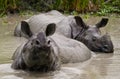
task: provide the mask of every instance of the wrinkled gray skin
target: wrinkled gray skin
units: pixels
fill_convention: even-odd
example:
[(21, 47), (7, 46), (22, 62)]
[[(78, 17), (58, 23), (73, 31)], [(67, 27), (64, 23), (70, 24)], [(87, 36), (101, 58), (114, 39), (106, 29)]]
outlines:
[[(102, 36), (100, 32), (100, 28), (105, 26), (107, 24), (108, 20), (107, 18), (103, 18), (101, 21), (96, 24), (92, 26), (85, 24), (81, 17), (79, 16), (65, 16), (60, 13), (60, 12), (53, 10), (54, 11), (50, 11), (50, 12), (37, 15), (34, 16), (27, 20), (23, 21), (21, 21), (21, 22), (16, 28), (14, 34), (16, 36), (23, 36), (27, 38), (29, 37), (28, 35), (32, 36), (31, 35), (30, 33), (29, 35), (27, 30), (26, 33), (26, 34), (21, 31), (21, 27), (24, 27), (24, 29), (27, 29), (31, 31), (33, 35), (34, 34), (35, 34), (42, 31), (45, 31), (47, 25), (51, 23), (55, 23), (57, 26), (56, 32), (61, 34), (65, 36), (79, 41), (84, 43), (89, 49), (95, 52), (99, 52), (112, 53), (114, 50), (113, 44), (109, 35), (107, 34)], [(26, 22), (28, 23), (29, 27), (26, 26)]]
[[(31, 71), (39, 71), (44, 72), (48, 71), (59, 70), (61, 66), (62, 63), (69, 63), (82, 62), (86, 60), (90, 59), (91, 55), (91, 51), (83, 44), (82, 43), (75, 40), (71, 39), (59, 34), (54, 33), (56, 28), (54, 23), (47, 25), (47, 27), (45, 33), (43, 32), (37, 33), (39, 34), (32, 35), (32, 37), (30, 37), (26, 43), (17, 48), (17, 49), (14, 54), (12, 58), (13, 59), (12, 68), (15, 69), (19, 69)], [(24, 33), (25, 31), (26, 33), (25, 29), (22, 29)]]

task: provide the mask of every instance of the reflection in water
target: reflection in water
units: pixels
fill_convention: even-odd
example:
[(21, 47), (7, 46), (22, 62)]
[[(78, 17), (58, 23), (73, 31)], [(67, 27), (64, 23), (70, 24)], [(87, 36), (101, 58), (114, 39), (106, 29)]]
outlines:
[[(0, 19), (0, 65), (0, 79), (119, 79), (120, 77), (120, 43), (119, 45), (120, 39), (120, 28), (119, 26), (120, 22), (120, 18), (118, 18), (110, 17), (110, 19), (109, 23), (106, 27), (102, 29), (103, 33), (107, 32), (110, 33), (112, 40), (113, 40), (115, 52), (112, 54), (96, 54), (89, 60), (85, 62), (81, 63), (76, 63), (72, 64), (72, 63), (62, 65), (62, 67), (60, 71), (51, 72), (47, 73), (33, 73), (16, 70), (18, 71), (16, 71), (10, 68), (11, 64), (2, 64), (5, 63), (10, 63), (11, 61), (11, 57), (15, 50), (20, 44), (24, 42), (25, 39), (16, 37), (13, 36), (13, 31), (17, 23), (21, 20), (26, 18), (28, 17), (15, 16), (11, 16), (13, 17), (5, 17)], [(101, 19), (98, 17), (92, 17), (87, 20), (86, 21), (91, 24), (97, 23), (95, 22)]]
[(42, 79), (40, 78), (45, 79), (75, 79), (73, 78), (79, 79), (80, 77), (80, 73), (81, 75), (82, 71), (76, 68), (68, 67), (62, 67), (60, 71), (56, 71), (47, 73), (40, 73), (36, 72), (38, 73), (32, 72), (26, 72), (18, 70), (15, 70), (11, 69), (10, 65), (11, 67), (11, 64), (3, 64), (1, 65), (0, 66), (0, 79)]

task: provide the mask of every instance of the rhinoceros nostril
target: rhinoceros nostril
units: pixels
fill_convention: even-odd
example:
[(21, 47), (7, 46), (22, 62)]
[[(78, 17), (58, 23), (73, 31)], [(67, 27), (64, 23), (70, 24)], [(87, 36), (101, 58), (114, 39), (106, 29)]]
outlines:
[(103, 47), (104, 49), (108, 49), (108, 45), (104, 45)]

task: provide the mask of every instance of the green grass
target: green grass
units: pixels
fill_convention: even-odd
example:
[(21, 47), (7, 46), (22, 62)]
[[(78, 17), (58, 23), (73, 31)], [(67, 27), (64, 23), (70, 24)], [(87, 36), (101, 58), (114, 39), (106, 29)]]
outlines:
[(90, 12), (97, 13), (97, 15), (101, 15), (103, 16), (110, 13), (120, 13), (120, 0), (108, 0), (108, 2), (104, 2), (104, 0), (0, 0), (0, 16), (2, 16), (7, 13), (11, 11), (13, 11), (17, 9), (17, 11), (18, 9), (20, 13), (24, 10), (40, 11), (48, 11), (53, 9), (61, 11), (65, 13), (70, 13), (74, 15), (76, 15), (80, 13), (86, 13)]
[(1, 12), (0, 16), (4, 15), (6, 13), (11, 10), (17, 9), (18, 7), (17, 6), (17, 2), (18, 4), (19, 0), (0, 0), (0, 14)]

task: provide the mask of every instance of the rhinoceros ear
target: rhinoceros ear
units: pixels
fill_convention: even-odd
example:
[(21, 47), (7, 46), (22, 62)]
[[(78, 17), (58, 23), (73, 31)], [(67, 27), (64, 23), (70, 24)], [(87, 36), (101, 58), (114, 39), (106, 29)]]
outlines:
[(47, 37), (48, 36), (49, 36), (55, 33), (56, 28), (56, 24), (54, 23), (50, 23), (52, 24), (48, 24), (45, 32)]
[(21, 21), (21, 30), (26, 36), (31, 37), (32, 35), (32, 33), (30, 29), (29, 24), (25, 21)]
[(86, 28), (87, 28), (87, 26), (84, 22), (80, 16), (76, 16), (74, 17), (77, 24), (78, 25), (81, 27)]
[(100, 28), (105, 26), (108, 22), (108, 18), (102, 18), (102, 20), (98, 23), (96, 25), (97, 28)]

